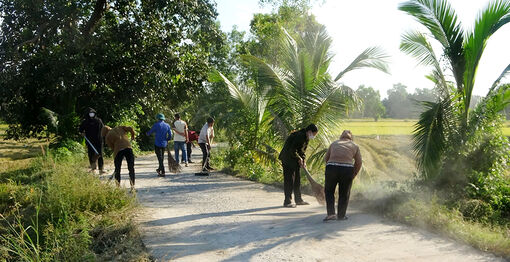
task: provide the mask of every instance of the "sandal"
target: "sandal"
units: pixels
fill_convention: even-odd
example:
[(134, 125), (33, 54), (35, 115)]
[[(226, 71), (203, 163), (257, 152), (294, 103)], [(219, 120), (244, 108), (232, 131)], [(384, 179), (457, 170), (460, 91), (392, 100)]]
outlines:
[(327, 217), (322, 220), (325, 222), (326, 222), (330, 220), (337, 220), (337, 216), (335, 215), (328, 215)]

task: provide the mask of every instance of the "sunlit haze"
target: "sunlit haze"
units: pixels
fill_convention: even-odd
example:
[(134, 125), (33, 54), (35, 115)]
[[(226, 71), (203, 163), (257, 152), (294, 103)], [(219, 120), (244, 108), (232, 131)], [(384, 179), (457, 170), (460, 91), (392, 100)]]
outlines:
[[(345, 76), (341, 81), (345, 84), (355, 89), (362, 84), (371, 86), (380, 91), (382, 97), (386, 97), (386, 91), (396, 83), (402, 83), (408, 87), (408, 91), (412, 92), (415, 88), (432, 88), (432, 83), (424, 77), (430, 72), (429, 68), (415, 66), (417, 61), (398, 50), (402, 33), (411, 29), (420, 29), (420, 25), (411, 17), (396, 9), (401, 0), (358, 0), (354, 1), (336, 0), (326, 0), (321, 4), (315, 4), (312, 10), (318, 21), (326, 26), (329, 33), (333, 40), (332, 52), (336, 55), (330, 70), (331, 75), (335, 75), (346, 66), (361, 52), (369, 46), (382, 46), (391, 57), (390, 75), (368, 69), (352, 72)], [(510, 25), (506, 25), (499, 30), (489, 41), (479, 66), (473, 94), (484, 96), (493, 82), (510, 62), (510, 54), (508, 47), (510, 40)], [(230, 31), (235, 24), (241, 30), (249, 32), (249, 25), (254, 13), (270, 13), (273, 7), (269, 6), (262, 8), (258, 5), (258, 0), (216, 0), (222, 31)], [(470, 31), (477, 15), (490, 1), (486, 0), (450, 0), (451, 5), (456, 11), (465, 30)]]

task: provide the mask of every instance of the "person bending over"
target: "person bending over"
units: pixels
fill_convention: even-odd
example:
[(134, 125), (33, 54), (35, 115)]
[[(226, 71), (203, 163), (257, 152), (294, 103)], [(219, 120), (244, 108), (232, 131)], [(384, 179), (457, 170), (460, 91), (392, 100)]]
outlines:
[[(361, 169), (362, 163), (362, 159), (359, 147), (353, 141), (352, 133), (348, 130), (344, 130), (339, 140), (334, 141), (329, 147), (324, 159), (326, 163), (325, 176), (325, 195), (327, 207), (327, 215), (324, 221), (333, 220), (343, 220), (347, 219), (346, 212), (349, 200), (351, 187), (353, 180)], [(338, 184), (339, 188), (339, 195), (337, 212), (335, 215), (335, 191)]]
[(104, 126), (101, 132), (103, 137), (105, 137), (106, 144), (113, 150), (114, 162), (115, 167), (114, 176), (117, 182), (117, 186), (120, 186), (120, 181), (121, 167), (122, 161), (125, 157), (128, 167), (131, 189), (131, 191), (134, 191), (135, 181), (134, 156), (131, 143), (127, 136), (128, 133), (130, 133), (132, 142), (135, 138), (135, 133), (133, 128), (128, 126), (119, 126), (112, 129), (108, 126)]
[[(296, 205), (305, 205), (309, 204), (302, 199), (300, 188), (300, 167), (306, 168), (305, 157), (305, 153), (309, 140), (314, 138), (318, 134), (318, 129), (315, 124), (311, 124), (304, 129), (291, 133), (286, 140), (283, 148), (279, 155), (279, 160), (281, 160), (282, 164), (284, 180), (284, 193), (285, 197), (283, 207), (296, 207)], [(291, 203), (292, 197), (292, 193), (294, 191), (295, 205)]]

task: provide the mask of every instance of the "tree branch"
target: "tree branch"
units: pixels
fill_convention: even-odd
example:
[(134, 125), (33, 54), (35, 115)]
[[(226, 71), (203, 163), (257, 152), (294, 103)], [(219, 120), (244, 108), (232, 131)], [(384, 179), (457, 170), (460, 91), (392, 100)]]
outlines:
[(105, 11), (107, 7), (107, 0), (97, 0), (95, 6), (94, 5), (94, 10), (90, 18), (83, 29), (82, 32), (85, 36), (89, 36), (95, 29), (98, 23), (103, 16)]
[(48, 23), (41, 24), (38, 28), (34, 37), (19, 44), (14, 47), (14, 50), (17, 50), (27, 44), (34, 43), (38, 41), (41, 37), (44, 30), (48, 27)]

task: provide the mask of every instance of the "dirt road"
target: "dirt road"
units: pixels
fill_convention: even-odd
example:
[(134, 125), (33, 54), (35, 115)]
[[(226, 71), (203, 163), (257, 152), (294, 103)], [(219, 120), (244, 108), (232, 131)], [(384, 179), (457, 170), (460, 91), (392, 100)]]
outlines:
[[(283, 193), (277, 188), (239, 179), (215, 172), (210, 177), (197, 177), (192, 173), (199, 170), (197, 163), (184, 169), (182, 173), (161, 178), (155, 175), (157, 160), (153, 155), (136, 159), (136, 178), (137, 196), (145, 211), (138, 216), (144, 237), (144, 241), (149, 250), (158, 261), (464, 261), (505, 261), (494, 256), (477, 251), (472, 248), (438, 236), (433, 234), (388, 221), (378, 216), (361, 212), (351, 205), (348, 210), (349, 220), (324, 223), (325, 207), (317, 205), (311, 195), (304, 198), (312, 205), (293, 208), (283, 208)], [(127, 174), (122, 173), (123, 184), (127, 183)]]

